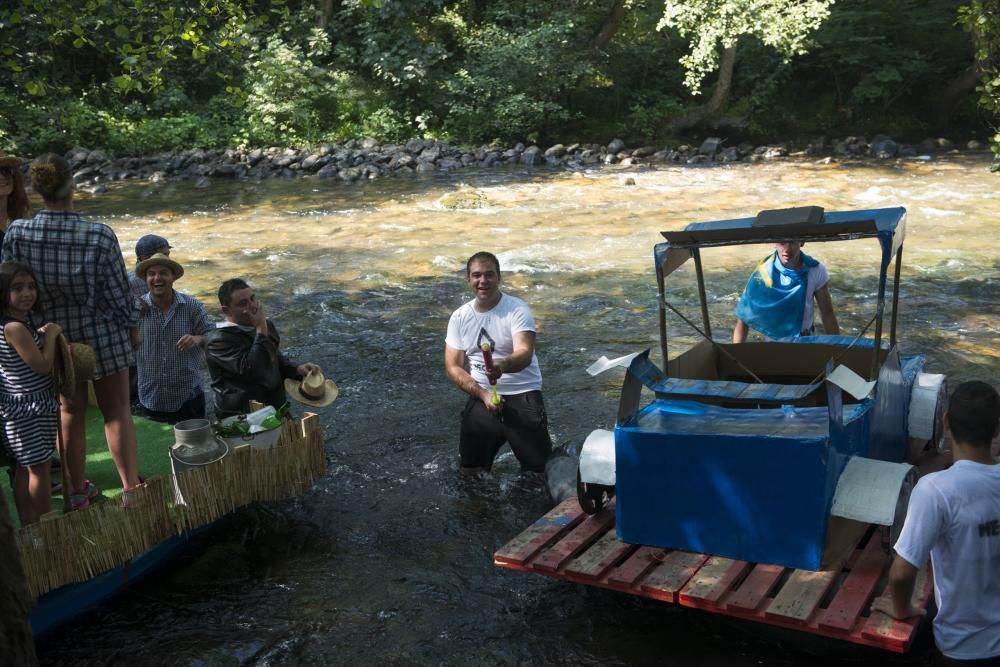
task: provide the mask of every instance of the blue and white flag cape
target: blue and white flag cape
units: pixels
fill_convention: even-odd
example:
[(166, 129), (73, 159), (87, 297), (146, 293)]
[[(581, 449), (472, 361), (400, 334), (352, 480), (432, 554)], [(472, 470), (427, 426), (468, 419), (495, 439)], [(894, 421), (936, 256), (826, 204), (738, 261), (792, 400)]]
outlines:
[(799, 254), (802, 261), (799, 269), (791, 269), (782, 265), (776, 251), (763, 259), (749, 279), (735, 311), (737, 317), (753, 329), (773, 339), (790, 338), (801, 334), (806, 300), (809, 269), (818, 265), (818, 261), (803, 253)]

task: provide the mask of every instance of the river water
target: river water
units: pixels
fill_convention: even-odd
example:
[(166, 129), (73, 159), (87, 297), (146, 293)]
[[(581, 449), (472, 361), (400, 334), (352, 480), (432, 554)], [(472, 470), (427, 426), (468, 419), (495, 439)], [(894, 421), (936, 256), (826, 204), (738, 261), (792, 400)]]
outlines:
[[(997, 381), (1000, 364), (1000, 276), (1000, 196), (986, 157), (957, 157), (892, 164), (830, 165), (795, 163), (568, 172), (516, 170), (469, 172), (347, 186), (327, 181), (216, 182), (204, 190), (187, 183), (127, 184), (95, 198), (79, 197), (78, 210), (113, 226), (128, 251), (145, 232), (166, 235), (187, 272), (176, 288), (199, 297), (220, 318), (214, 293), (221, 280), (240, 275), (251, 283), (283, 335), (282, 348), (293, 358), (316, 361), (340, 386), (340, 399), (321, 411), (330, 473), (309, 495), (277, 507), (244, 509), (202, 538), (182, 561), (39, 646), (45, 664), (680, 665), (839, 664), (843, 648), (634, 597), (495, 568), (491, 554), (550, 508), (541, 478), (522, 475), (507, 448), (484, 480), (460, 480), (457, 474), (457, 427), (464, 396), (443, 377), (443, 336), (450, 312), (468, 298), (463, 260), (477, 250), (490, 249), (501, 258), (506, 290), (530, 302), (539, 327), (537, 343), (551, 428), (556, 444), (578, 445), (592, 429), (613, 426), (621, 373), (591, 378), (583, 369), (601, 355), (615, 356), (650, 347), (659, 364), (652, 249), (661, 232), (694, 221), (750, 216), (762, 209), (815, 204), (831, 210), (899, 206), (908, 208), (899, 335), (904, 351), (927, 353), (931, 372), (947, 372), (951, 383), (976, 377)], [(844, 332), (857, 333), (873, 314), (878, 252), (875, 240), (810, 245), (805, 249), (831, 267), (833, 300)], [(750, 270), (766, 247), (707, 250), (703, 255), (715, 337), (728, 338), (736, 300)], [(908, 657), (848, 651), (855, 664), (933, 665), (927, 632)], [(668, 299), (694, 318), (699, 314), (693, 273), (687, 266), (668, 280)], [(474, 194), (482, 208), (448, 210), (438, 200), (464, 190)], [(671, 353), (680, 352), (696, 339), (670, 314)]]

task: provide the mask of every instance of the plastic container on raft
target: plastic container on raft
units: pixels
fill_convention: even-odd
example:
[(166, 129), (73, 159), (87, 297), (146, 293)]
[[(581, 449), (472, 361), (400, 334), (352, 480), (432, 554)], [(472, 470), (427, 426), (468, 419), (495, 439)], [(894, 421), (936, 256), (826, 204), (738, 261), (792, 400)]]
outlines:
[(266, 419), (276, 414), (275, 407), (269, 406), (245, 415), (238, 415), (224, 419), (219, 423), (223, 426), (228, 426), (244, 419), (250, 426), (249, 432), (238, 436), (223, 437), (223, 439), (231, 449), (235, 449), (247, 446), (259, 449), (271, 449), (278, 445), (281, 430), (280, 426), (269, 429), (265, 429), (261, 424)]

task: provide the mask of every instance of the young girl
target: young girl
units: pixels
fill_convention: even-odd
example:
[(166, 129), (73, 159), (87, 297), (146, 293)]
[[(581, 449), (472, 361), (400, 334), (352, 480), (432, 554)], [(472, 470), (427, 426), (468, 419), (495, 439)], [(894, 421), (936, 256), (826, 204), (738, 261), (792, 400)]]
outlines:
[(57, 335), (62, 331), (58, 324), (48, 323), (35, 332), (30, 323), (30, 317), (36, 310), (38, 288), (33, 272), (27, 265), (14, 262), (0, 263), (0, 327), (0, 421), (3, 427), (2, 442), (17, 463), (13, 487), (18, 514), (22, 525), (32, 524), (51, 509), (50, 461), (55, 448), (59, 405), (50, 373), (55, 362)]

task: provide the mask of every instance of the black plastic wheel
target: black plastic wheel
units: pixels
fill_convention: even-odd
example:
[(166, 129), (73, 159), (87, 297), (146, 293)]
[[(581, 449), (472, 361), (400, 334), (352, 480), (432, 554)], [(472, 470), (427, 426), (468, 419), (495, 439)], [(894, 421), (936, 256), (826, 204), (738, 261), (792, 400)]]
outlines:
[(600, 511), (614, 496), (615, 491), (613, 486), (583, 482), (578, 467), (577, 474), (577, 493), (578, 501), (582, 510), (589, 515), (593, 515)]

